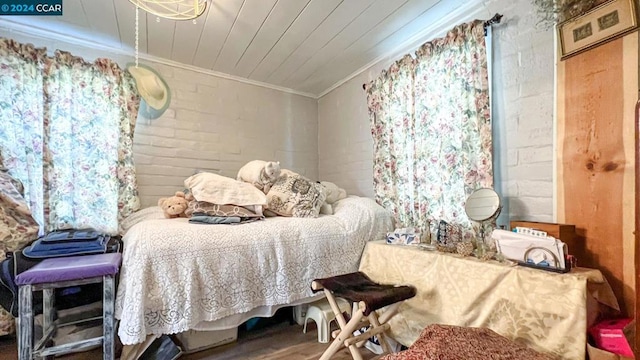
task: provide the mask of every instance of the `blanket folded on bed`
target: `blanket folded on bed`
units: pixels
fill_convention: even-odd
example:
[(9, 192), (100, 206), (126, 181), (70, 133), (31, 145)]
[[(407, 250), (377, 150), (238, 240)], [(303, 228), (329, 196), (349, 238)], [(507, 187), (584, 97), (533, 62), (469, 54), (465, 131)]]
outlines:
[(262, 219), (257, 217), (251, 217), (223, 216), (209, 216), (205, 214), (194, 213), (192, 217), (189, 219), (189, 223), (200, 224), (226, 224), (233, 225), (246, 223), (256, 221)]
[(263, 218), (262, 214), (257, 213), (249, 208), (241, 206), (228, 204), (221, 205), (203, 201), (193, 200), (189, 202), (188, 207), (185, 211), (186, 217), (191, 217), (197, 215), (195, 214), (219, 217), (225, 217), (256, 218)]

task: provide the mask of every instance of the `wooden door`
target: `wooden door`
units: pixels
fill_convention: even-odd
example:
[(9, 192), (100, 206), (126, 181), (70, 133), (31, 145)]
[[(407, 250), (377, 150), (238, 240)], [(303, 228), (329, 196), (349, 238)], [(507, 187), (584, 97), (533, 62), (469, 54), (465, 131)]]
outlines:
[[(638, 216), (640, 213), (640, 151), (640, 90), (636, 105), (635, 118), (635, 191), (635, 260), (636, 284), (640, 284), (640, 217)], [(637, 359), (640, 354), (640, 327), (640, 319), (638, 318), (640, 306), (640, 290), (638, 286), (636, 286), (636, 299), (634, 315), (634, 319), (636, 319), (635, 338), (635, 353)]]
[(558, 63), (557, 134), (557, 188), (557, 222), (576, 225), (577, 236), (585, 243), (586, 255), (578, 259), (578, 265), (600, 269), (610, 283), (620, 303), (624, 315), (634, 318), (637, 302), (636, 281), (638, 265), (636, 261), (637, 243), (634, 231), (637, 226), (636, 209), (637, 154), (635, 128), (635, 108), (638, 97), (638, 33), (635, 32), (601, 45)]

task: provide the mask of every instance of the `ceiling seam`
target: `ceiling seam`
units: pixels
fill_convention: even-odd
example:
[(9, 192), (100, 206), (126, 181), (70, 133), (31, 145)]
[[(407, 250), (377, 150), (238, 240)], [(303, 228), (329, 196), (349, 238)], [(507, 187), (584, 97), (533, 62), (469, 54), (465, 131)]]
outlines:
[(246, 0), (243, 0), (243, 2), (235, 18), (233, 23), (228, 32), (222, 45), (219, 50), (215, 60), (212, 67), (212, 71), (216, 66), (216, 65), (221, 53), (222, 53), (230, 35), (232, 32), (244, 7), (246, 3)]
[(144, 40), (145, 49), (144, 53), (147, 54), (149, 54), (149, 33), (148, 18), (148, 14), (145, 14), (144, 18), (145, 32), (145, 42)]
[(335, 11), (340, 5), (344, 3), (344, 0), (341, 0), (331, 12), (325, 16), (325, 18), (313, 29), (297, 47), (291, 52), (289, 54), (267, 77), (266, 75), (266, 79), (269, 79), (273, 74), (276, 71), (291, 57), (291, 54), (295, 53), (306, 40), (325, 22)]
[[(316, 51), (309, 57), (300, 65), (293, 71), (289, 72), (289, 75), (281, 82), (284, 84), (303, 66), (319, 52), (327, 46), (334, 39), (343, 32), (346, 27), (347, 27), (362, 15), (366, 11), (376, 3), (376, 1), (372, 1), (366, 8), (361, 11), (359, 15), (354, 18), (324, 44), (321, 48)], [(382, 0), (385, 1), (387, 0)]]
[[(342, 55), (344, 51), (348, 49), (355, 43), (364, 37), (368, 34), (379, 25), (390, 17), (407, 4), (410, 0), (406, 0), (403, 4), (399, 6), (391, 13), (379, 21), (372, 27), (369, 30), (353, 41), (342, 50), (339, 54), (332, 57), (331, 59), (327, 61), (323, 67), (327, 66), (327, 64), (338, 58), (341, 53)], [(310, 74), (306, 78), (302, 80), (302, 84), (306, 81), (311, 77), (317, 73), (319, 68), (315, 68), (317, 69)], [(411, 21), (416, 19), (419, 15)]]
[[(80, 3), (82, 10), (83, 13), (85, 18), (85, 20), (88, 24), (88, 17), (84, 6), (84, 2), (81, 1)], [(89, 24), (90, 28), (94, 30), (95, 30), (95, 27), (94, 29), (93, 24)]]
[(200, 47), (200, 43), (202, 39), (203, 34), (205, 31), (207, 23), (209, 19), (209, 17), (212, 11), (211, 10), (212, 4), (209, 4), (207, 12), (207, 16), (205, 17), (203, 25), (199, 35), (198, 40), (196, 44), (196, 49), (193, 54), (191, 58), (191, 64), (193, 64), (196, 56)]
[(412, 21), (407, 23), (403, 26), (390, 34), (383, 39), (379, 41), (375, 44), (366, 49), (365, 52), (370, 50), (374, 48), (379, 44), (403, 29), (403, 28), (407, 26), (418, 18), (431, 10), (433, 6), (437, 5), (437, 1), (431, 8), (427, 9), (414, 18)]
[(281, 0), (276, 0), (276, 1), (265, 18), (262, 22), (258, 29), (256, 31), (249, 43), (245, 48), (240, 56), (235, 63), (234, 68), (235, 69), (242, 58), (255, 39), (262, 28), (273, 12), (273, 11), (279, 2)]
[(112, 6), (115, 18), (117, 31), (118, 33), (118, 38), (119, 38), (121, 43), (125, 43), (125, 41), (123, 41), (122, 34), (121, 30), (120, 32), (120, 27), (121, 25), (119, 19), (117, 10), (115, 6), (115, 2), (112, 2)]
[(173, 24), (173, 34), (170, 51), (169, 53), (170, 53), (169, 59), (172, 60), (173, 56), (173, 50), (175, 45), (177, 29), (177, 21), (174, 21)]
[(466, 4), (451, 12), (446, 16), (433, 23), (428, 27), (424, 29), (390, 51), (373, 59), (373, 60), (356, 70), (349, 75), (338, 81), (317, 95), (319, 99), (331, 92), (367, 70), (378, 63), (384, 61), (390, 61), (400, 56), (404, 53), (413, 51), (423, 43), (434, 36), (438, 34), (438, 29), (445, 29), (444, 25), (454, 22), (462, 21), (473, 18), (476, 14), (480, 12), (481, 0), (473, 0)]
[[(236, 61), (236, 70), (228, 74), (214, 71), (209, 72), (205, 66), (204, 71), (197, 71), (215, 76), (237, 80), (241, 77), (249, 82), (268, 84), (264, 87), (295, 93), (300, 93), (304, 96), (315, 97), (324, 95), (329, 89), (329, 85), (343, 83), (343, 80), (334, 82), (330, 79), (340, 78), (344, 80), (349, 77), (350, 69), (370, 59), (383, 59), (397, 49), (416, 39), (418, 34), (434, 34), (440, 30), (436, 28), (448, 26), (443, 19), (460, 19), (469, 15), (459, 8), (474, 8), (475, 6), (468, 6), (462, 0), (454, 1), (459, 6), (458, 11), (444, 12), (445, 6), (438, 6), (434, 10), (439, 16), (423, 15), (429, 10), (417, 11), (409, 11), (423, 6), (407, 7), (407, 1), (400, 1), (401, 6), (381, 6), (380, 0), (367, 4), (361, 3), (360, 7), (364, 7), (367, 14), (371, 14), (373, 9), (392, 11), (391, 15), (381, 14), (375, 16), (384, 16), (383, 20), (379, 20), (372, 26), (366, 26), (368, 21), (360, 11), (354, 14), (349, 14), (351, 6), (344, 6), (347, 1), (341, 0), (335, 0), (325, 3), (321, 0), (311, 0), (296, 4), (296, 10), (303, 6), (302, 10), (297, 13), (288, 12), (280, 14), (278, 5), (284, 5), (285, 1), (276, 0), (268, 12), (267, 18), (263, 17), (262, 22), (241, 55), (241, 62)], [(2, 21), (6, 24), (19, 24), (24, 27), (33, 26), (36, 34), (39, 32), (43, 38), (56, 38), (56, 34), (60, 34), (67, 39), (78, 38), (80, 42), (65, 40), (70, 44), (83, 44), (94, 49), (105, 48), (118, 49), (121, 54), (131, 55), (130, 31), (131, 27), (129, 11), (114, 1), (110, 5), (102, 4), (93, 10), (93, 2), (81, 0), (81, 10), (86, 21), (91, 16), (100, 16), (103, 11), (109, 14), (108, 18), (98, 19), (89, 25), (85, 25), (85, 32), (74, 35), (67, 28), (68, 33), (57, 33), (51, 28), (52, 34), (45, 34), (50, 30), (37, 23), (30, 25), (28, 23), (22, 24), (18, 21)], [(220, 40), (224, 40), (223, 47), (228, 49), (226, 53), (218, 52), (214, 62), (225, 60), (230, 52), (232, 43), (242, 26), (244, 17), (246, 17), (251, 3), (246, 0), (236, 1), (233, 7), (243, 11), (242, 15), (238, 12), (230, 12), (224, 16), (225, 24), (224, 28), (232, 27), (225, 37), (219, 36), (215, 42), (220, 45)], [(255, 62), (259, 64), (251, 70), (250, 75), (256, 73), (256, 79), (262, 79), (264, 73), (271, 72), (271, 79), (280, 79), (286, 76), (286, 82), (277, 82), (282, 85), (270, 84), (257, 80), (253, 80), (240, 76), (241, 73), (249, 73), (248, 68)], [(101, 45), (88, 37), (82, 38), (90, 34), (97, 29), (111, 30), (112, 39), (120, 39), (121, 43), (106, 41)], [(164, 43), (164, 46), (169, 46), (172, 54), (177, 44), (180, 49), (181, 42), (177, 37), (183, 33), (177, 34), (178, 27), (175, 23), (171, 31), (170, 24), (162, 24), (166, 33), (172, 31), (173, 36), (171, 44)], [(149, 35), (153, 35), (154, 27), (145, 26), (145, 30), (146, 38), (141, 36), (140, 49), (153, 47), (157, 42), (149, 43)], [(391, 18), (406, 7), (410, 24), (405, 24)], [(193, 36), (191, 40), (197, 40), (196, 44), (207, 45), (207, 35), (202, 30), (197, 36)], [(347, 37), (348, 31), (355, 29), (356, 34), (360, 28), (364, 33), (355, 38), (351, 36)], [(258, 46), (263, 38), (270, 38), (270, 48), (266, 48), (265, 44)], [(268, 36), (263, 36), (275, 23), (276, 18), (284, 21), (278, 21), (278, 26), (270, 31)], [(347, 23), (341, 28), (335, 25), (331, 31), (329, 24)], [(315, 53), (305, 60), (299, 55)], [(197, 60), (196, 54), (189, 52), (189, 58)], [(294, 86), (297, 90), (285, 87), (284, 84), (289, 85), (295, 82)], [(288, 73), (295, 65), (300, 64), (294, 73)], [(277, 63), (281, 63), (274, 73), (270, 71)], [(203, 23), (211, 25), (212, 21), (208, 21), (209, 12)], [(322, 79), (322, 69), (327, 70), (327, 77)], [(111, 21), (111, 27), (103, 26), (107, 20)], [(185, 69), (194, 70), (188, 62)], [(314, 38), (318, 40), (328, 39), (322, 42), (308, 40)], [(406, 37), (409, 39), (402, 42), (400, 36)], [(246, 61), (251, 54), (255, 54), (250, 61)], [(313, 29), (304, 25), (311, 22)], [(235, 49), (230, 53), (237, 54), (239, 49)], [(291, 53), (291, 49), (298, 49), (297, 53)], [(384, 51), (380, 51), (376, 46), (382, 46)], [(283, 63), (278, 59), (288, 57)], [(113, 18), (107, 11), (114, 11)], [(332, 31), (339, 32), (331, 36)], [(262, 6), (262, 13), (267, 9)], [(145, 13), (145, 20), (150, 16)], [(329, 48), (335, 50), (328, 53)], [(334, 70), (331, 65), (339, 68)], [(76, 15), (82, 15), (76, 10)], [(316, 16), (320, 14), (328, 14), (323, 16)], [(171, 56), (166, 59), (171, 62)], [(261, 52), (265, 55), (258, 57)], [(235, 72), (239, 75), (230, 75)], [(282, 90), (287, 88), (293, 91)], [(75, 18), (76, 23), (80, 20)], [(215, 58), (210, 55), (209, 59)], [(397, 25), (392, 28), (390, 25)], [(325, 31), (325, 35), (320, 34)], [(234, 38), (229, 37), (234, 34)], [(480, 1), (476, 0), (471, 3)]]
[[(102, 50), (111, 53), (110, 55), (120, 55), (129, 58), (133, 57), (132, 52), (123, 49), (101, 44), (88, 40), (50, 31), (5, 20), (0, 18), (0, 28), (4, 28), (7, 32), (13, 32), (49, 41), (54, 40), (60, 41), (66, 43), (65, 45), (72, 45), (84, 47), (93, 50)], [(144, 53), (140, 55), (140, 59), (199, 73), (235, 81), (246, 84), (270, 89), (314, 99), (318, 99), (317, 94), (310, 93), (263, 82), (240, 77), (203, 68), (191, 65), (188, 65)]]
[(253, 69), (248, 75), (247, 77), (250, 78), (253, 73), (260, 65), (266, 58), (281, 40), (289, 30), (294, 23), (299, 19), (302, 14), (307, 8), (311, 2), (313, 0), (309, 0), (305, 6), (298, 14), (282, 33), (280, 36), (267, 52), (260, 60)]

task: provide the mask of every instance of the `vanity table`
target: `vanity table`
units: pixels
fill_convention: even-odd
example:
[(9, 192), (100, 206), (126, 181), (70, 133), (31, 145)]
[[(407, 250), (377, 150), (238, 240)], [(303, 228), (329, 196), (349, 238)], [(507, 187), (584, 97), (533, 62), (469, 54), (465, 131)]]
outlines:
[(539, 351), (557, 355), (563, 359), (585, 359), (587, 324), (594, 320), (589, 316), (600, 303), (618, 310), (618, 303), (608, 283), (599, 270), (583, 268), (576, 268), (567, 274), (562, 274), (501, 263), (495, 260), (483, 261), (475, 258), (424, 250), (414, 246), (402, 245), (389, 245), (382, 241), (373, 241), (368, 243), (363, 254), (359, 270), (365, 273), (375, 281), (383, 283), (408, 284), (417, 287), (417, 295), (403, 304), (395, 317), (391, 319), (391, 335), (399, 342), (408, 346), (416, 340), (424, 327), (432, 323), (489, 328), (500, 334)]

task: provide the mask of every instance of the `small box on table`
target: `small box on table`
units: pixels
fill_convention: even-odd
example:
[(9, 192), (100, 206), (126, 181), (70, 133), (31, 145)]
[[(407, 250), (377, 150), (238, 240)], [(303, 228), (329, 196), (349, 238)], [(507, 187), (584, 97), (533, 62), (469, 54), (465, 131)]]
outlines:
[(422, 233), (416, 232), (414, 228), (399, 228), (401, 229), (396, 229), (392, 232), (387, 233), (386, 238), (386, 244), (407, 245), (412, 245), (419, 244), (421, 241), (420, 237)]
[(510, 224), (511, 229), (518, 227), (523, 227), (546, 232), (547, 235), (563, 241), (567, 246), (569, 254), (577, 258), (577, 265), (583, 267), (593, 267), (592, 264), (585, 263), (586, 255), (586, 250), (584, 242), (584, 239), (580, 239), (576, 234), (576, 225), (526, 221), (511, 221)]

